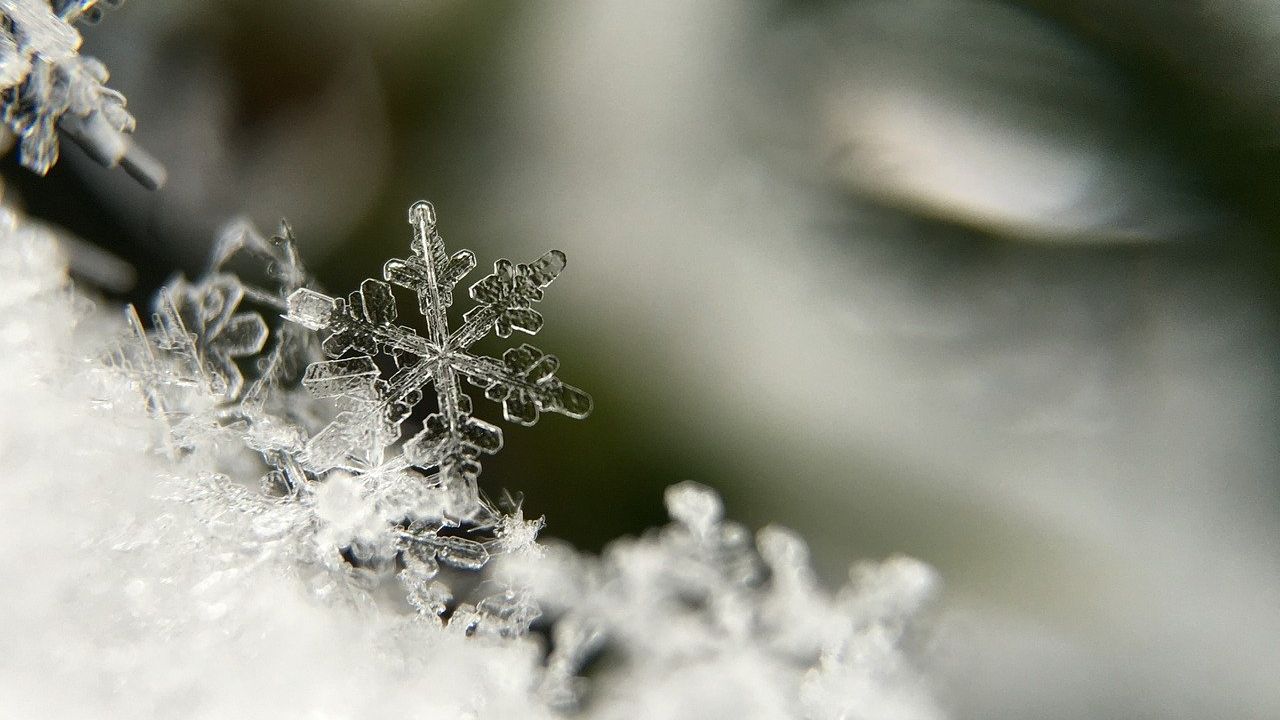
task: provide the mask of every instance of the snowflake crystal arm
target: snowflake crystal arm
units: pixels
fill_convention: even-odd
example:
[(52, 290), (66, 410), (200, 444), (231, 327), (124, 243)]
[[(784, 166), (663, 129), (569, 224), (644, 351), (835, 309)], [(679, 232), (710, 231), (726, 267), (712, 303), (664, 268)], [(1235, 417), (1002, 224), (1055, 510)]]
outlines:
[(212, 393), (230, 398), (238, 397), (243, 386), (244, 378), (234, 359), (256, 355), (262, 349), (268, 336), (268, 329), (262, 316), (255, 312), (240, 312), (240, 303), (244, 296), (243, 285), (232, 275), (218, 274), (193, 285), (180, 277), (172, 281), (162, 293), (156, 308), (157, 325), (169, 340), (168, 344), (191, 356), (201, 368)]
[[(544, 319), (531, 307), (565, 267), (565, 254), (552, 250), (531, 264), (514, 264), (504, 258), (495, 264), (494, 273), (471, 286), (470, 295), (478, 304), (464, 315), (464, 325), (451, 333), (447, 313), (454, 288), (476, 265), (475, 255), (466, 249), (449, 255), (437, 230), (435, 209), (427, 202), (413, 204), (408, 215), (414, 234), (409, 258), (388, 260), (383, 269), (384, 280), (368, 279), (348, 298), (335, 298), (303, 288), (289, 296), (287, 318), (308, 328), (328, 332), (322, 348), (330, 360), (310, 365), (305, 380), (315, 392), (342, 399), (348, 408), (309, 442), (310, 461), (321, 466), (364, 468), (380, 463), (383, 450), (398, 438), (401, 423), (421, 400), (428, 385), (436, 395), (438, 411), (426, 417), (423, 430), (402, 445), (403, 462), (423, 467), (438, 467), (443, 478), (473, 481), (480, 471), (478, 455), (495, 453), (503, 445), (500, 428), (472, 416), (471, 399), (462, 390), (461, 379), (484, 389), (487, 398), (502, 403), (506, 420), (531, 426), (542, 412), (557, 412), (577, 419), (590, 413), (590, 395), (557, 379), (559, 360), (526, 343), (505, 352), (501, 360), (470, 352), (470, 346), (491, 332), (507, 338), (515, 328), (532, 335), (540, 329)], [(397, 311), (392, 284), (414, 291), (427, 328), (425, 337), (396, 323)], [(392, 356), (398, 369), (384, 381), (373, 359), (380, 354)]]
[[(261, 311), (284, 311), (287, 296), (309, 281), (287, 225), (282, 224), (279, 234), (268, 239), (244, 219), (231, 224), (221, 234), (209, 268), (194, 280), (175, 275), (154, 299), (151, 331), (144, 330), (135, 308), (125, 313), (130, 332), (121, 336), (108, 361), (143, 390), (147, 408), (171, 430), (167, 449), (187, 451), (216, 444), (222, 439), (237, 436), (274, 466), (281, 465), (272, 456), (300, 450), (312, 431), (332, 416), (324, 403), (312, 401), (298, 382), (305, 367), (321, 356), (318, 339), (306, 329), (281, 319), (268, 322)], [(259, 270), (252, 279), (243, 279), (232, 270), (232, 262)]]
[(19, 161), (27, 168), (43, 176), (59, 158), (59, 129), (83, 148), (96, 161), (108, 167), (119, 165), (146, 187), (154, 190), (164, 183), (166, 173), (160, 163), (133, 144), (128, 137), (136, 125), (133, 117), (125, 110), (125, 96), (105, 86), (110, 74), (100, 61), (79, 54), (82, 37), (71, 23), (82, 18), (95, 19), (105, 4), (96, 0), (58, 0), (51, 5), (47, 0), (0, 0), (0, 114), (6, 127), (19, 139)]
[(384, 266), (384, 277), (392, 283), (415, 291), (418, 295), (420, 310), (427, 322), (430, 340), (437, 346), (443, 345), (448, 334), (446, 309), (452, 305), (452, 292), (455, 285), (476, 266), (476, 259), (470, 250), (462, 250), (449, 257), (441, 237), (436, 230), (436, 215), (433, 205), (424, 201), (416, 203), (410, 208), (409, 221), (415, 233), (411, 248), (412, 256), (408, 259), (390, 259)]

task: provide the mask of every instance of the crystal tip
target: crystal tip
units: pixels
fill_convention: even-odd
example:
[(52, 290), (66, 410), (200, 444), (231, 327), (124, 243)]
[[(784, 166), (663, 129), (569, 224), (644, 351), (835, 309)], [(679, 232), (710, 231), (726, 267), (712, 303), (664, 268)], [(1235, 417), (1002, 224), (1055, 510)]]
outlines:
[(430, 202), (423, 200), (414, 203), (409, 210), (409, 221), (411, 225), (416, 225), (423, 222), (428, 230), (435, 227), (437, 219), (435, 208)]

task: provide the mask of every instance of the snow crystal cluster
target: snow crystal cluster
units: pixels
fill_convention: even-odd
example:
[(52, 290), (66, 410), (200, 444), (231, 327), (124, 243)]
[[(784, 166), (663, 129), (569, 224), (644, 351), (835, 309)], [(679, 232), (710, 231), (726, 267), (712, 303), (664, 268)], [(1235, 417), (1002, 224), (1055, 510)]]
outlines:
[[(388, 261), (384, 277), (415, 292), (428, 325), (425, 338), (395, 324), (394, 301), (385, 282), (371, 279), (345, 300), (313, 290), (287, 226), (270, 239), (239, 222), (220, 241), (208, 272), (195, 280), (176, 279), (159, 293), (150, 330), (132, 309), (119, 329), (70, 288), (52, 238), (5, 210), (0, 231), (3, 441), (0, 521), (8, 551), (0, 562), (13, 644), (0, 658), (0, 696), (23, 717), (64, 717), (83, 707), (134, 717), (344, 717), (396, 713), (422, 717), (933, 718), (941, 716), (901, 648), (934, 580), (927, 567), (906, 559), (855, 566), (848, 586), (831, 596), (812, 577), (804, 542), (790, 531), (767, 527), (755, 535), (725, 519), (713, 491), (688, 482), (667, 491), (672, 524), (637, 539), (618, 540), (598, 559), (537, 538), (543, 521), (524, 518), (517, 502), (491, 503), (477, 489), (478, 455), (499, 448), (500, 430), (474, 417), (462, 381), (481, 387), (511, 421), (530, 425), (541, 411), (583, 416), (591, 409), (587, 395), (555, 378), (556, 360), (525, 343), (494, 360), (467, 349), (481, 334), (536, 331), (543, 321), (530, 306), (564, 266), (564, 255), (554, 251), (527, 265), (502, 261), (469, 292), (477, 303), (456, 331), (446, 327), (449, 290), (476, 262), (468, 251), (446, 255), (429, 204), (417, 204), (409, 213), (415, 236), (410, 259)], [(228, 271), (245, 258), (266, 269), (256, 281)], [(437, 402), (421, 420), (413, 413), (430, 385)], [(398, 438), (410, 423), (422, 427), (405, 441)]]
[(79, 54), (82, 38), (73, 24), (80, 19), (96, 20), (105, 6), (120, 4), (117, 0), (19, 0), (0, 0), (0, 116), (7, 131), (17, 138), (19, 162), (34, 172), (44, 176), (59, 159), (59, 131), (80, 144), (92, 158), (107, 166), (120, 165), (141, 183), (153, 189), (164, 183), (165, 171), (154, 159), (132, 143), (127, 135), (135, 129), (135, 120), (125, 108), (125, 96), (105, 86), (110, 76), (106, 67), (96, 59)]
[[(484, 390), (486, 397), (501, 403), (506, 419), (531, 426), (543, 411), (584, 418), (592, 408), (589, 395), (557, 379), (558, 360), (527, 343), (506, 351), (501, 360), (470, 352), (470, 346), (491, 332), (507, 338), (515, 328), (531, 334), (541, 328), (542, 318), (531, 306), (565, 266), (565, 255), (553, 250), (529, 265), (498, 260), (493, 273), (470, 286), (475, 305), (455, 332), (447, 327), (453, 287), (476, 266), (470, 250), (447, 254), (430, 204), (423, 202), (409, 210), (414, 236), (409, 259), (387, 261), (383, 280), (369, 279), (347, 298), (332, 298), (309, 287), (289, 227), (268, 240), (246, 223), (234, 225), (218, 245), (210, 270), (194, 282), (179, 277), (159, 292), (150, 332), (132, 309), (126, 314), (130, 333), (110, 360), (140, 392), (152, 414), (164, 423), (163, 443), (170, 457), (203, 456), (202, 466), (220, 471), (198, 487), (199, 500), (212, 515), (231, 510), (252, 514), (258, 532), (268, 537), (311, 538), (299, 559), (328, 572), (314, 579), (317, 588), (362, 600), (383, 574), (395, 573), (406, 587), (408, 601), (434, 619), (447, 610), (451, 595), (436, 578), (441, 566), (474, 572), (486, 566), (491, 554), (532, 542), (538, 523), (524, 520), (513, 502), (507, 514), (482, 497), (476, 483), (481, 468), (478, 456), (502, 448), (501, 429), (474, 416), (463, 380)], [(427, 323), (426, 338), (398, 323), (392, 283), (413, 291)], [(259, 258), (266, 271), (262, 284), (246, 283), (224, 269), (242, 255)], [(242, 475), (247, 458), (261, 464), (260, 492), (252, 492), (226, 478)], [(422, 428), (404, 441), (402, 431), (423, 404), (433, 410), (416, 419)], [(277, 313), (270, 328), (261, 311)]]

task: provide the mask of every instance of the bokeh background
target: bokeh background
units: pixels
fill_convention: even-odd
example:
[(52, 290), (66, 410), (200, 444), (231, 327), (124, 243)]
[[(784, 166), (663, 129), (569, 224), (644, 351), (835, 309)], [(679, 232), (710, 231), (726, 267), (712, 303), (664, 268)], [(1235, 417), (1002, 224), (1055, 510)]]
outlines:
[(586, 423), (548, 416), (534, 430), (507, 428), (507, 449), (485, 463), (484, 490), (523, 492), (526, 511), (547, 516), (548, 532), (588, 549), (662, 521), (661, 488), (691, 478), (723, 492), (732, 515), (755, 527), (774, 521), (803, 531), (824, 574), (835, 580), (853, 558), (905, 552), (934, 564), (945, 581), (934, 628), (920, 654), (957, 718), (1280, 718), (1280, 380), (1277, 239), (1280, 227), (1280, 3), (1264, 0), (1171, 3), (1154, 0), (920, 0), (628, 2), (133, 0), (86, 32), (86, 52), (105, 60), (140, 123), (136, 139), (169, 167), (169, 185), (151, 194), (68, 145), (51, 177), (39, 181), (4, 159), (8, 200), (86, 240), (75, 263), (83, 280), (112, 299), (142, 302), (173, 272), (198, 272), (221, 224), (243, 213), (267, 231), (288, 217), (310, 265), (330, 292), (345, 292), (408, 249), (407, 206), (432, 199), (449, 246), (475, 249), (483, 270), (500, 256), (525, 261), (555, 247), (568, 253), (569, 269), (548, 293), (538, 345), (561, 356), (563, 378), (593, 392), (597, 410)]

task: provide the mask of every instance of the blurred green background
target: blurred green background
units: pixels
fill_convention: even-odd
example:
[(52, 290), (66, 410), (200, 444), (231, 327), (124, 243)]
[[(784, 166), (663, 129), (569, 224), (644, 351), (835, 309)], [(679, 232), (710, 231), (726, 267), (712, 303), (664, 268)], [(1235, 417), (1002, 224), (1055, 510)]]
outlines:
[(960, 717), (1280, 717), (1280, 486), (1277, 482), (1277, 193), (1280, 189), (1280, 5), (1236, 0), (1215, 3), (935, 0), (820, 2), (404, 2), (132, 0), (86, 32), (86, 52), (105, 60), (139, 121), (136, 139), (169, 166), (170, 185), (151, 194), (72, 149), (42, 182), (4, 160), (10, 199), (130, 262), (137, 281), (108, 295), (141, 303), (174, 271), (197, 272), (221, 224), (243, 212), (268, 231), (287, 216), (309, 263), (330, 293), (346, 293), (409, 247), (408, 204), (431, 199), (448, 245), (477, 251), (476, 281), (499, 256), (525, 262), (554, 247), (567, 252), (570, 267), (548, 292), (538, 346), (561, 357), (563, 378), (592, 392), (597, 409), (585, 423), (549, 416), (532, 429), (507, 428), (505, 451), (485, 462), (484, 490), (523, 492), (526, 512), (547, 517), (548, 533), (589, 549), (662, 522), (661, 488), (691, 478), (723, 492), (731, 514), (755, 528), (775, 521), (803, 531), (825, 576), (837, 580), (852, 559), (904, 551), (934, 564), (946, 584), (932, 663)]

